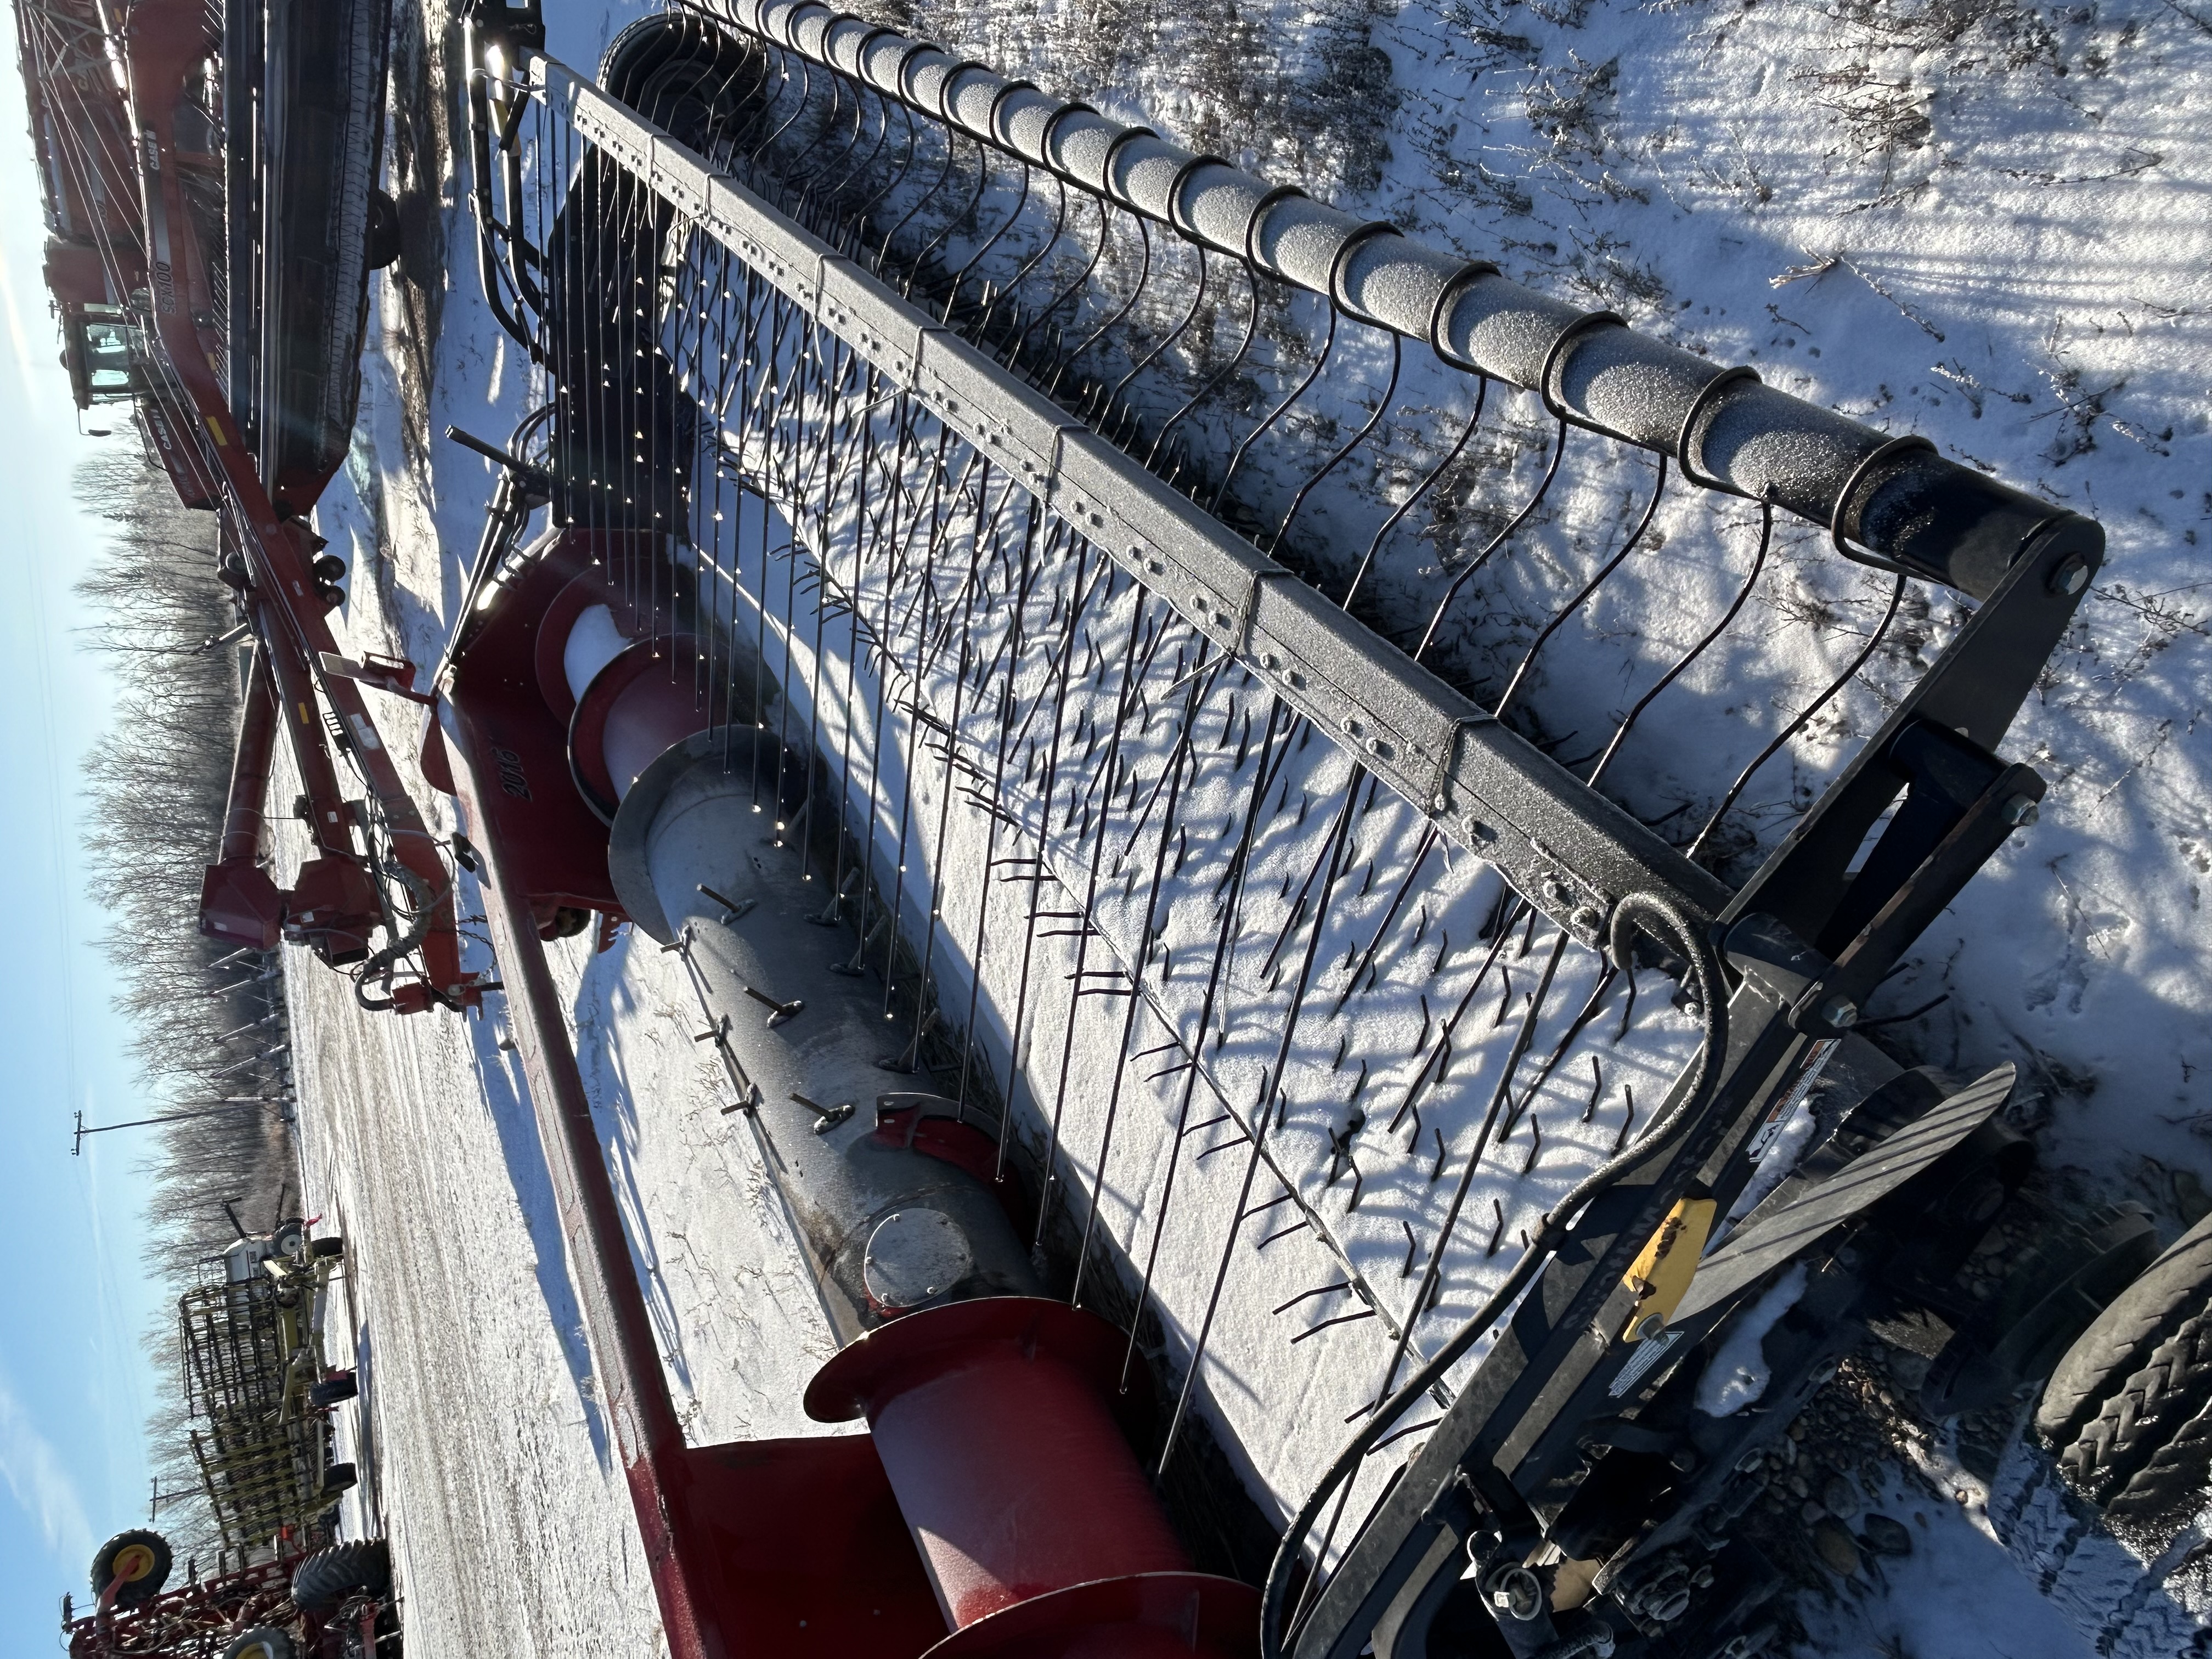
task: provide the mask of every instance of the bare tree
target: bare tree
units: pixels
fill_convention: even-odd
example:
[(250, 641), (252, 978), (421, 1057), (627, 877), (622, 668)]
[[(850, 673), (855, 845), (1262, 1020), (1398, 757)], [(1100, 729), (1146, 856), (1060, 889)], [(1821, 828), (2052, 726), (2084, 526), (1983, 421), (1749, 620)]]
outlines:
[[(221, 832), (240, 699), (240, 652), (212, 643), (235, 622), (231, 594), (216, 577), (218, 526), (213, 515), (178, 506), (165, 477), (131, 453), (109, 453), (85, 465), (74, 481), (80, 503), (109, 526), (109, 539), (76, 588), (96, 615), (87, 643), (112, 661), (119, 684), (115, 723), (83, 761), (93, 827), (85, 838), (94, 895), (116, 920), (101, 945), (118, 984), (114, 1003), (130, 1021), (146, 1115), (204, 1108), (209, 1102), (289, 1094), (283, 974), (275, 955), (240, 955), (198, 931), (200, 884)], [(296, 1155), (279, 1109), (249, 1103), (156, 1129), (150, 1231), (143, 1243), (145, 1272), (179, 1296), (234, 1236), (227, 1203), (256, 1231), (297, 1202)], [(173, 1313), (167, 1310), (144, 1340), (168, 1386), (148, 1425), (155, 1467), (165, 1490), (196, 1491)], [(215, 1528), (202, 1501), (186, 1498), (158, 1517), (182, 1553), (215, 1554)]]

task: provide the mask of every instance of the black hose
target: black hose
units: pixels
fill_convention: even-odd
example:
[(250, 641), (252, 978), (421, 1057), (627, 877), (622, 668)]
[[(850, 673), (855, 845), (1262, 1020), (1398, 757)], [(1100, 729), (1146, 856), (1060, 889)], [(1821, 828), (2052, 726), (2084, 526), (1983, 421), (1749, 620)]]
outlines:
[(1285, 1530), (1266, 1582), (1261, 1610), (1261, 1659), (1284, 1659), (1283, 1620), (1292, 1570), (1327, 1501), (1356, 1473), (1375, 1443), (1497, 1322), (1567, 1235), (1575, 1219), (1588, 1205), (1703, 1114), (1717, 1092), (1727, 1050), (1726, 993), (1717, 954), (1709, 942), (1672, 902), (1652, 893), (1636, 893), (1621, 899), (1613, 910), (1607, 946), (1615, 965), (1625, 969), (1637, 931), (1662, 935), (1682, 955), (1698, 1007), (1703, 1038), (1686, 1090), (1638, 1142), (1591, 1173), (1542, 1218), (1538, 1232), (1504, 1283), (1431, 1360), (1376, 1410), (1342, 1449)]

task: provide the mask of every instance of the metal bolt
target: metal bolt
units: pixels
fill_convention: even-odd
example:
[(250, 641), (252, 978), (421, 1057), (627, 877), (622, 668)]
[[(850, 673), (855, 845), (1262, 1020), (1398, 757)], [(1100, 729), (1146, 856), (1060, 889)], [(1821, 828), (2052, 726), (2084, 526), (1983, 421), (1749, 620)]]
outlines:
[(2087, 561), (2078, 553), (2063, 559), (2052, 571), (2049, 580), (2050, 591), (2056, 594), (2069, 597), (2079, 595), (2087, 584), (2092, 572)]
[(1838, 994), (1829, 999), (1820, 1006), (1820, 1018), (1832, 1029), (1849, 1030), (1857, 1023), (1860, 1012), (1857, 1005), (1850, 998)]
[(2001, 817), (2006, 824), (2017, 828), (2031, 827), (2039, 818), (2039, 805), (2033, 798), (2023, 793), (2012, 796), (2004, 802), (2001, 809)]
[(1603, 915), (1595, 906), (1583, 905), (1575, 909), (1570, 916), (1568, 925), (1574, 936), (1586, 944), (1595, 944), (1601, 936), (1603, 927)]

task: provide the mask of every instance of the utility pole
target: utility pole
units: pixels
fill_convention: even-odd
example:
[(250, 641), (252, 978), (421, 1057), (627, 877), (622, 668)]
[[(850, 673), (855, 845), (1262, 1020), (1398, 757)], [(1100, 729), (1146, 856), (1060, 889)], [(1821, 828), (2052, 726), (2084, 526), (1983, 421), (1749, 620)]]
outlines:
[(72, 1156), (81, 1155), (83, 1139), (90, 1135), (128, 1128), (203, 1118), (248, 1107), (276, 1106), (281, 1121), (292, 1121), (290, 1097), (240, 1097), (204, 1104), (196, 1109), (142, 1119), (99, 1126), (86, 1126), (82, 1110), (76, 1111)]

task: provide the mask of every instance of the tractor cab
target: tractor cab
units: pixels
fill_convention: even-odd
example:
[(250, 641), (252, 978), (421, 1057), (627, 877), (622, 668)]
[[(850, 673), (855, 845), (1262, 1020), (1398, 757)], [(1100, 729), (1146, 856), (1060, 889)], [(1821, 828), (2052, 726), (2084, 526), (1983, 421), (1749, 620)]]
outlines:
[(117, 307), (89, 305), (64, 313), (63, 362), (69, 374), (75, 400), (79, 408), (133, 399), (150, 389), (143, 331)]

